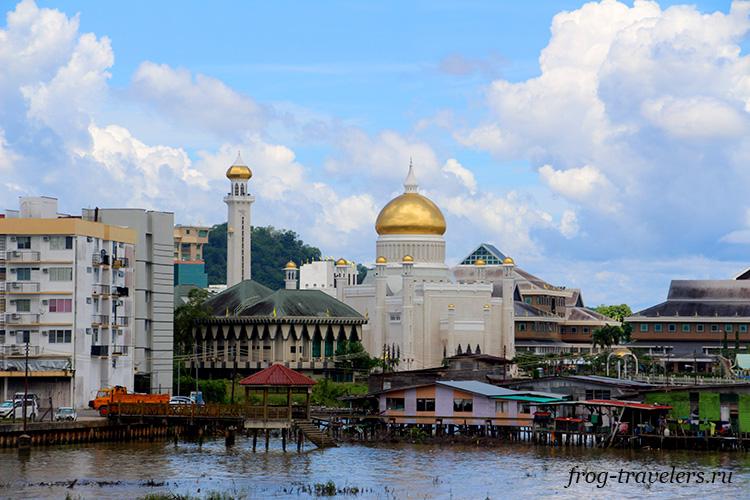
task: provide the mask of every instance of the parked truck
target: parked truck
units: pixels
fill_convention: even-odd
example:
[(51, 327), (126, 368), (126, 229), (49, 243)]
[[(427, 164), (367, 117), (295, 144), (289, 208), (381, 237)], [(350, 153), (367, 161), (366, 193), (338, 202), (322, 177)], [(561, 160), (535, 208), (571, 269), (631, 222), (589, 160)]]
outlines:
[(169, 404), (170, 398), (169, 394), (149, 394), (128, 392), (124, 386), (116, 386), (112, 388), (104, 388), (99, 390), (95, 398), (89, 402), (89, 407), (93, 409), (98, 410), (101, 416), (106, 416), (110, 407), (114, 404), (123, 403)]

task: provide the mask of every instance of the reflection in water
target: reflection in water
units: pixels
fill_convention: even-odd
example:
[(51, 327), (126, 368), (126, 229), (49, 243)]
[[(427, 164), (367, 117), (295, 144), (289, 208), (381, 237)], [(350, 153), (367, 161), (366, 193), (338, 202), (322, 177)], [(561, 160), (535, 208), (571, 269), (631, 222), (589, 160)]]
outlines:
[[(533, 447), (525, 445), (508, 445), (496, 448), (444, 447), (408, 445), (370, 446), (347, 445), (333, 449), (283, 453), (274, 440), (270, 452), (251, 452), (251, 442), (239, 438), (236, 447), (226, 450), (222, 440), (209, 441), (200, 446), (194, 443), (107, 443), (70, 447), (34, 448), (26, 459), (16, 450), (0, 450), (0, 498), (63, 498), (69, 493), (75, 498), (131, 498), (164, 491), (201, 496), (213, 491), (222, 491), (237, 497), (286, 497), (305, 498), (315, 494), (309, 490), (317, 483), (332, 481), (339, 487), (353, 487), (361, 489), (360, 498), (506, 498), (513, 493), (529, 496), (557, 495), (561, 498), (577, 498), (601, 495), (634, 498), (657, 493), (661, 498), (704, 497), (744, 497), (750, 484), (750, 457), (740, 453), (706, 453)], [(620, 484), (615, 477), (622, 468), (626, 472), (671, 471), (673, 465), (679, 471), (712, 473), (721, 470), (733, 472), (731, 484)], [(610, 477), (605, 486), (598, 488), (595, 481), (588, 485), (583, 479), (567, 488), (572, 467)], [(66, 487), (75, 480), (74, 488)]]

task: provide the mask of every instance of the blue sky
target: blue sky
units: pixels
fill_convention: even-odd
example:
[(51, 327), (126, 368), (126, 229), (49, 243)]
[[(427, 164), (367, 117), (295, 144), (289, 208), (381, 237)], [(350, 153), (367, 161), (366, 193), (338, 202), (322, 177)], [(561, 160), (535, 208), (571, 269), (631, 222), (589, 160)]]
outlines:
[(750, 65), (745, 52), (750, 23), (747, 3), (704, 2), (609, 2), (312, 2), (2, 2), (6, 17), (0, 29), (0, 157), (0, 198), (12, 209), (19, 194), (58, 195), (63, 210), (76, 213), (84, 206), (135, 206), (174, 211), (177, 222), (210, 224), (225, 220), (223, 173), (239, 148), (254, 171), (255, 222), (294, 230), (327, 253), (369, 263), (374, 259), (374, 219), (382, 205), (399, 192), (411, 156), (424, 192), (441, 206), (448, 221), (448, 255), (453, 263), (483, 240), (494, 243), (526, 269), (556, 284), (580, 287), (588, 304), (627, 302), (637, 308), (662, 300), (671, 278), (728, 278), (749, 264), (750, 210), (744, 187), (750, 180)]

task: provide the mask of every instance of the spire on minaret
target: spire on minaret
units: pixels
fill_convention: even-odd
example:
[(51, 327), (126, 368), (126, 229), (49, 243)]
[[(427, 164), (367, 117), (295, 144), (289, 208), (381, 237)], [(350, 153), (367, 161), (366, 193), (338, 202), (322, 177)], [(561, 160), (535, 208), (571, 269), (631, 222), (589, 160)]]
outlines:
[(404, 193), (418, 193), (418, 184), (415, 175), (413, 171), (413, 163), (410, 157), (410, 162), (409, 169), (408, 173), (404, 182)]
[(238, 153), (236, 158), (232, 165), (235, 166), (247, 166), (244, 162), (241, 156), (241, 153), (238, 149)]

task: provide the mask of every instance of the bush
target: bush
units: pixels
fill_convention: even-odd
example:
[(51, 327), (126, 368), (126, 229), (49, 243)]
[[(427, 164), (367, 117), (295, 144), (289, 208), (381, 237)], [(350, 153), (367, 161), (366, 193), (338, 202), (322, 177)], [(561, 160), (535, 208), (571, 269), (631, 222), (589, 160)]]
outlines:
[[(206, 403), (224, 403), (228, 402), (227, 381), (223, 379), (216, 379), (214, 380), (199, 380), (198, 385), (199, 390), (203, 393), (203, 398)], [(180, 396), (189, 396), (191, 391), (195, 391), (195, 379), (190, 376), (182, 376), (180, 379)], [(175, 381), (174, 393), (177, 394), (177, 385)]]
[(367, 394), (367, 384), (347, 382), (333, 382), (328, 379), (321, 379), (313, 387), (311, 401), (313, 405), (332, 407), (342, 407), (347, 405), (336, 398), (352, 395)]

